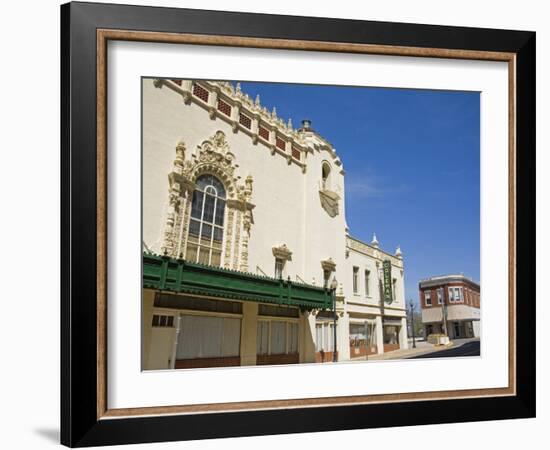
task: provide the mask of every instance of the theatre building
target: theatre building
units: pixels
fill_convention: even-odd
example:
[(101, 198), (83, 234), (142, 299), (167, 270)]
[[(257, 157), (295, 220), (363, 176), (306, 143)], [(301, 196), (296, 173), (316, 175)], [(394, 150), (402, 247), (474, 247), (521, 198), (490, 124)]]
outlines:
[(436, 334), (443, 334), (448, 335), (450, 339), (480, 337), (480, 285), (462, 274), (433, 277), (419, 281), (420, 299), (422, 314), (422, 321), (425, 328), (425, 335)]
[(394, 254), (381, 249), (375, 236), (370, 244), (351, 237), (345, 221), (344, 165), (333, 147), (305, 119), (298, 130), (242, 91), (238, 83), (191, 80), (142, 79), (143, 110), (143, 281), (142, 304), (142, 368), (161, 369), (343, 361), (407, 347), (403, 256), (399, 247)]

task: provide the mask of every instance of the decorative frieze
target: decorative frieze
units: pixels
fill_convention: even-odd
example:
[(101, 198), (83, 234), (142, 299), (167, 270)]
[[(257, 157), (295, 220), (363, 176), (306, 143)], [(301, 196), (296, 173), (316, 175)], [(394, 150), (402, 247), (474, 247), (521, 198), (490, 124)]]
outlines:
[(364, 254), (369, 256), (376, 260), (389, 259), (393, 265), (399, 267), (403, 267), (403, 260), (389, 253), (383, 251), (376, 247), (367, 244), (350, 236), (347, 236), (346, 243), (348, 248)]
[[(158, 79), (153, 81), (160, 86), (165, 85), (181, 93), (188, 104), (193, 98), (206, 108), (211, 119), (215, 119), (218, 116), (229, 121), (234, 132), (242, 129), (250, 135), (254, 144), (258, 142), (259, 137), (271, 150), (272, 154), (279, 152), (287, 158), (289, 165), (293, 162), (301, 167), (305, 174), (305, 163), (301, 153), (310, 151), (303, 134), (300, 130), (294, 128), (290, 119), (286, 123), (278, 116), (275, 108), (270, 112), (260, 104), (259, 95), (254, 102), (246, 93), (242, 92), (238, 82), (235, 88), (232, 83), (201, 80), (177, 80), (179, 83), (166, 79)], [(278, 134), (286, 146), (281, 149), (281, 142), (277, 147), (275, 138)]]

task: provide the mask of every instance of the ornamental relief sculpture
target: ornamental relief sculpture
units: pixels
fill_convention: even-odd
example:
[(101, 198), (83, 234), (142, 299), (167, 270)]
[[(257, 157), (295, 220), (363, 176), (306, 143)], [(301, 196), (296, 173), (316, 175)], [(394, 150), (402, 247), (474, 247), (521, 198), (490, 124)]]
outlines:
[(197, 146), (197, 151), (186, 160), (186, 142), (180, 141), (176, 146), (176, 156), (173, 162), (173, 167), (168, 177), (169, 182), (168, 207), (164, 231), (164, 243), (161, 251), (168, 256), (185, 259), (185, 253), (191, 206), (196, 179), (201, 175), (210, 174), (218, 178), (224, 185), (227, 195), (227, 210), (224, 223), (225, 233), (223, 249), (224, 254), (222, 259), (224, 267), (248, 272), (248, 244), (251, 226), (254, 222), (252, 211), (255, 206), (251, 202), (253, 187), (253, 179), (251, 175), (247, 176), (243, 184), (239, 184), (239, 178), (235, 174), (236, 166), (234, 161), (235, 157), (231, 151), (225, 135), (222, 131), (217, 131), (214, 135)]

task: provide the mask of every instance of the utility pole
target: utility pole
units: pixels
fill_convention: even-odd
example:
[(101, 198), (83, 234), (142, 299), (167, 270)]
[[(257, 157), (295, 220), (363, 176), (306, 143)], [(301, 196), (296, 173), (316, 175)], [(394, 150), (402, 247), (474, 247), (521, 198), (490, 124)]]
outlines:
[(414, 318), (414, 306), (413, 301), (411, 298), (409, 304), (410, 305), (411, 323), (411, 328), (413, 340), (413, 348), (416, 348), (415, 336), (415, 332), (414, 325), (415, 327)]

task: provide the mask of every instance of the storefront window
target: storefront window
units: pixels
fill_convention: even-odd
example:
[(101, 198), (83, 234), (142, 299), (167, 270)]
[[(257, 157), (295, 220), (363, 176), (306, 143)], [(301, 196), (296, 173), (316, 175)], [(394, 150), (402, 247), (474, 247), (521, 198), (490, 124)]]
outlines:
[(397, 326), (384, 326), (384, 344), (398, 344), (399, 342), (398, 335), (398, 331), (399, 331)]

